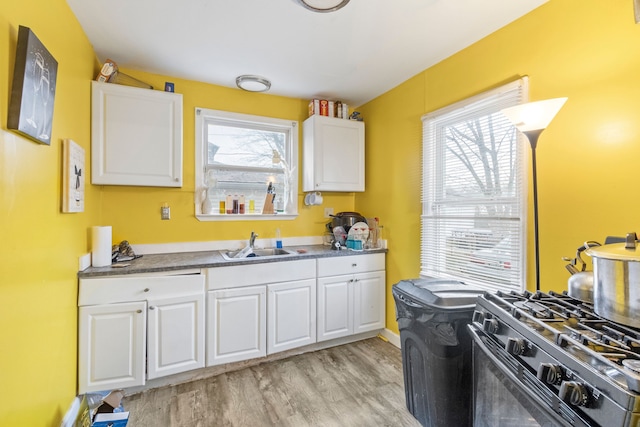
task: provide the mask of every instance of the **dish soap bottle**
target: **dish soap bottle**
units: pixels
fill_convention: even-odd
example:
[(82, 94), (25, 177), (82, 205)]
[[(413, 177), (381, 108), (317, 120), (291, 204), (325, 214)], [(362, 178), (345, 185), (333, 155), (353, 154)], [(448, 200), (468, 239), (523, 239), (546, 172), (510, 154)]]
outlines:
[(283, 248), (283, 245), (279, 228), (277, 228), (276, 231), (276, 248)]

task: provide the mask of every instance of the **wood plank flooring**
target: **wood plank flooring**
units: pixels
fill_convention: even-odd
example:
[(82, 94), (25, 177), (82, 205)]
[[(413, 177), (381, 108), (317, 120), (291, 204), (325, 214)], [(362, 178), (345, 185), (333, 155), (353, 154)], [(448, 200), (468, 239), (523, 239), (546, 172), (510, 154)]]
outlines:
[(366, 340), (286, 358), (186, 383), (149, 390), (126, 397), (122, 404), (130, 413), (129, 427), (145, 427), (270, 426), (323, 426), (358, 427), (362, 426), (419, 427), (420, 423), (406, 410), (403, 380), (401, 353), (398, 348), (378, 338)]

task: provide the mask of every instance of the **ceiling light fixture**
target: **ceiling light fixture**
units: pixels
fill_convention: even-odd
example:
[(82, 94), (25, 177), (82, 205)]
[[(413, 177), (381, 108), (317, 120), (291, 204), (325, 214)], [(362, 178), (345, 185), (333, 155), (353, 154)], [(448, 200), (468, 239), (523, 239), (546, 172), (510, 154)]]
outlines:
[(241, 75), (236, 78), (236, 85), (240, 88), (247, 91), (254, 92), (264, 92), (270, 89), (271, 83), (268, 79), (255, 75)]
[(336, 11), (348, 4), (350, 0), (297, 0), (300, 4), (311, 11), (324, 13)]

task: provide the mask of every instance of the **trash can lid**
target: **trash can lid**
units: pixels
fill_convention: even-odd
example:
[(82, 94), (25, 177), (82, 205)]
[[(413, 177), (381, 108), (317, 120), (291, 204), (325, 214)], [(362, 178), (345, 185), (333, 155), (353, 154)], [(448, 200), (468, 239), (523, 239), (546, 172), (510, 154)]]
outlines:
[(448, 279), (437, 279), (421, 278), (417, 279), (402, 280), (393, 286), (395, 292), (400, 292), (406, 297), (410, 297), (413, 302), (417, 303), (443, 311), (456, 311), (473, 310), (476, 304), (477, 297), (486, 291), (480, 288), (465, 284), (464, 282)]

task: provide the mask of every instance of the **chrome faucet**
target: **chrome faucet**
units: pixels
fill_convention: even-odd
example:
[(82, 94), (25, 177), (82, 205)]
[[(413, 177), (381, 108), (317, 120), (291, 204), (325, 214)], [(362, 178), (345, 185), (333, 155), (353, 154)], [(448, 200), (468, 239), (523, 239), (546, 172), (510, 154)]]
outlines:
[(255, 240), (258, 236), (253, 230), (251, 233), (251, 235), (249, 241), (249, 247), (253, 249), (254, 248)]

